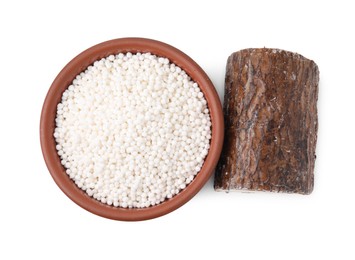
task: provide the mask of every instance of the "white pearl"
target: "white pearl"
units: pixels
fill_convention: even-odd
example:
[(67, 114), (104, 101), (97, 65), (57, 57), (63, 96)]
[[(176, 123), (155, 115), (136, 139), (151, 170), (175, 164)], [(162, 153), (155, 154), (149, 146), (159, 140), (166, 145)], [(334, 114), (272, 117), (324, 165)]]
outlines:
[(62, 100), (57, 106), (56, 126), (53, 135), (57, 143), (56, 148), (69, 177), (90, 196), (102, 202), (115, 207), (132, 208), (140, 208), (158, 204), (180, 192), (189, 184), (200, 170), (210, 147), (211, 131), (211, 123), (207, 103), (197, 83), (191, 81), (186, 72), (174, 64), (170, 64), (168, 59), (147, 53), (119, 53), (95, 62), (76, 77), (62, 96)]

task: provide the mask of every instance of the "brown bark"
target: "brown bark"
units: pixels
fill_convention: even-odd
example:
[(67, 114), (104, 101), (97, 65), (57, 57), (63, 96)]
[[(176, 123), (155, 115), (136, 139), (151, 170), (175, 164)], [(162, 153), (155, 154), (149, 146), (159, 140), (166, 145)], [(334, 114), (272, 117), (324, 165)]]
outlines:
[(217, 167), (215, 179), (215, 190), (255, 190), (307, 194), (312, 193), (314, 180), (313, 175), (318, 124), (317, 117), (317, 105), (319, 74), (318, 67), (313, 61), (309, 60), (298, 54), (276, 49), (246, 49), (232, 54), (228, 59), (226, 72), (224, 104), (225, 130), (225, 140), (221, 158)]

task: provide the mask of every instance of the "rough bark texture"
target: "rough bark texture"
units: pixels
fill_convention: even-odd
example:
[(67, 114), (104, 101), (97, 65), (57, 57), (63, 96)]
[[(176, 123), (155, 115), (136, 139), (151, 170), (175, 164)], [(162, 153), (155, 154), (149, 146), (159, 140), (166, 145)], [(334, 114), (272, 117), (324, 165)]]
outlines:
[(312, 193), (314, 180), (313, 175), (318, 124), (317, 119), (317, 106), (319, 71), (315, 63), (298, 54), (276, 49), (247, 49), (234, 53), (228, 58), (225, 85), (224, 107), (225, 127), (225, 140), (221, 158), (217, 167), (215, 179), (215, 190), (253, 190), (308, 194)]

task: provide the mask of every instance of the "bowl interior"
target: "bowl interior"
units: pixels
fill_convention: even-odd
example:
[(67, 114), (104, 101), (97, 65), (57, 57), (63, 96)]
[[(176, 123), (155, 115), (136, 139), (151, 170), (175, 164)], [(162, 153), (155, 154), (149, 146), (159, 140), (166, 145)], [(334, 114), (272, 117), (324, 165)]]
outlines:
[[(46, 97), (42, 110), (40, 126), (40, 136), (42, 151), (47, 166), (53, 178), (62, 191), (71, 199), (80, 206), (89, 211), (100, 216), (112, 219), (130, 221), (145, 220), (161, 216), (170, 212), (181, 206), (189, 200), (200, 190), (210, 177), (217, 163), (222, 149), (224, 129), (222, 107), (217, 93), (212, 83), (204, 71), (189, 57), (179, 50), (171, 46), (161, 42), (153, 40), (140, 38), (122, 38), (101, 43), (86, 50), (77, 56), (65, 66), (55, 79), (50, 88)], [(149, 52), (158, 56), (166, 57), (172, 62), (181, 67), (197, 83), (204, 94), (210, 111), (212, 126), (212, 135), (210, 148), (200, 172), (196, 176), (192, 182), (183, 190), (172, 198), (165, 201), (157, 205), (139, 209), (135, 208), (129, 209), (115, 207), (104, 204), (89, 196), (83, 191), (70, 179), (61, 163), (55, 147), (56, 143), (53, 134), (55, 126), (55, 121), (57, 105), (61, 100), (62, 94), (67, 88), (78, 74), (82, 72), (95, 61), (113, 54), (130, 52), (135, 53), (139, 52), (144, 53)]]

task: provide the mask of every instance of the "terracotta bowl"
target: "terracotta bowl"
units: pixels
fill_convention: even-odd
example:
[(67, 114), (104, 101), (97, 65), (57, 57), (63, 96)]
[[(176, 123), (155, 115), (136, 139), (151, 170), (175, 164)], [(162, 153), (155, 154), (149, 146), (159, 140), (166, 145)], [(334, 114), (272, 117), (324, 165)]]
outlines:
[[(217, 93), (211, 81), (201, 67), (188, 56), (179, 50), (171, 46), (161, 42), (153, 40), (140, 38), (122, 38), (101, 43), (90, 48), (81, 53), (69, 62), (56, 77), (49, 90), (43, 105), (40, 124), (40, 137), (42, 152), (48, 169), (57, 185), (70, 199), (83, 208), (97, 215), (115, 220), (134, 221), (152, 219), (166, 214), (180, 207), (188, 201), (200, 190), (210, 177), (216, 165), (220, 155), (223, 142), (224, 132), (223, 114), (221, 104)], [(210, 149), (203, 166), (192, 182), (182, 191), (178, 194), (160, 204), (146, 208), (140, 209), (132, 209), (118, 208), (104, 204), (89, 196), (79, 188), (75, 184), (66, 173), (64, 168), (61, 164), (55, 148), (56, 143), (53, 134), (55, 126), (56, 108), (61, 99), (63, 93), (73, 80), (75, 76), (83, 71), (96, 60), (106, 57), (112, 54), (121, 53), (131, 52), (133, 53), (140, 52), (142, 53), (149, 52), (158, 56), (166, 57), (172, 62), (184, 69), (193, 80), (198, 83), (206, 98), (210, 112), (212, 124), (212, 136)]]

